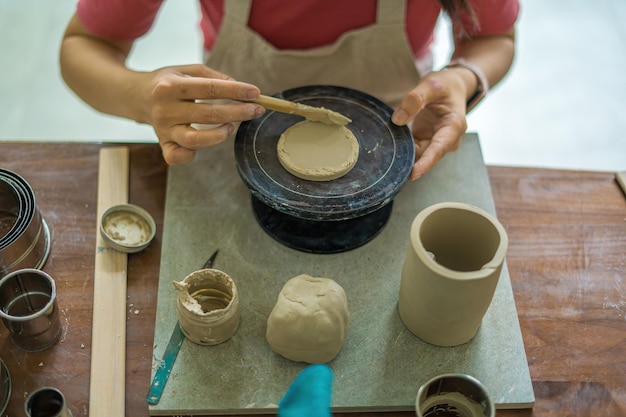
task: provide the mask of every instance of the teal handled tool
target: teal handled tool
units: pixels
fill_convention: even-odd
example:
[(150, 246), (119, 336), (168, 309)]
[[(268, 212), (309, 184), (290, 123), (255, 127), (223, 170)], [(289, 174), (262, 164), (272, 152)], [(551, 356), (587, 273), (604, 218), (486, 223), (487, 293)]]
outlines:
[[(181, 329), (178, 321), (177, 321), (161, 361), (156, 371), (146, 399), (147, 403), (151, 405), (156, 405), (160, 400), (164, 389), (179, 351), (185, 338), (184, 334)], [(212, 267), (219, 250), (216, 250), (201, 268), (207, 269)]]
[(175, 327), (158, 368), (157, 369), (149, 391), (146, 400), (150, 405), (156, 405), (160, 400), (163, 391), (172, 369), (172, 368), (185, 337), (181, 329), (178, 321), (177, 320)]

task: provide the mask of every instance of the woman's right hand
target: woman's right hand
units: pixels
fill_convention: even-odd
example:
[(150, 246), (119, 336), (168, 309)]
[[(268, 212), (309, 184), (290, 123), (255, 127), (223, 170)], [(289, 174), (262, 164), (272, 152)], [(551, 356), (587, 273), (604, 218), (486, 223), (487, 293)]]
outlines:
[[(152, 125), (158, 137), (165, 161), (171, 165), (184, 164), (194, 159), (195, 152), (199, 149), (216, 145), (226, 140), (235, 128), (234, 123), (256, 118), (264, 114), (264, 108), (254, 103), (244, 103), (236, 100), (249, 101), (256, 99), (260, 93), (258, 88), (250, 84), (235, 81), (226, 75), (199, 64), (169, 67), (141, 74), (142, 81), (138, 85), (139, 90), (137, 97), (143, 97), (143, 113), (147, 123)], [(196, 129), (191, 124), (208, 124), (216, 126), (209, 129)]]
[[(264, 114), (264, 107), (251, 103), (242, 103), (237, 100), (250, 101), (258, 97), (259, 89), (252, 85), (235, 81), (226, 75), (200, 64), (166, 67), (150, 72), (139, 72), (126, 67), (126, 60), (133, 45), (133, 41), (120, 41), (101, 37), (89, 30), (74, 14), (70, 20), (63, 37), (60, 53), (61, 73), (68, 86), (82, 99), (96, 110), (152, 125), (159, 139), (164, 158), (168, 164), (181, 164), (191, 161), (194, 157), (196, 150), (223, 142), (234, 129), (233, 123), (249, 120)], [(210, 124), (218, 127), (208, 130), (195, 130), (191, 124)]]

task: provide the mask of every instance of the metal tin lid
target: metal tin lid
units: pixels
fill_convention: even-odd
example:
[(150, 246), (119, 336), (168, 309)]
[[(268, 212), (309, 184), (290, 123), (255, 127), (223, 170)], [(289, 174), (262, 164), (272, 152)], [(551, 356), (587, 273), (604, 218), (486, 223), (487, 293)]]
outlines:
[(138, 252), (146, 248), (152, 241), (156, 233), (156, 224), (153, 218), (147, 211), (140, 207), (132, 204), (123, 204), (109, 207), (103, 214), (100, 221), (100, 232), (102, 237), (109, 246), (116, 250), (127, 253), (133, 253)]

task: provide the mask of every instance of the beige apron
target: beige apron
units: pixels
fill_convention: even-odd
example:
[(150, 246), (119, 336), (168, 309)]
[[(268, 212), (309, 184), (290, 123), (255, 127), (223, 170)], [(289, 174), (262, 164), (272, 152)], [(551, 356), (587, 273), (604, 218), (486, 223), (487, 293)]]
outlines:
[(364, 91), (395, 107), (407, 92), (417, 85), (420, 78), (406, 34), (405, 26), (406, 0), (382, 0), (377, 2), (377, 19), (374, 24), (344, 33), (334, 44), (303, 50), (281, 50), (276, 48), (247, 26), (252, 0), (225, 0), (225, 12), (220, 32), (206, 63), (210, 67), (227, 74), (240, 81), (244, 81), (258, 86), (263, 94), (271, 95), (286, 89), (314, 84), (342, 86)]

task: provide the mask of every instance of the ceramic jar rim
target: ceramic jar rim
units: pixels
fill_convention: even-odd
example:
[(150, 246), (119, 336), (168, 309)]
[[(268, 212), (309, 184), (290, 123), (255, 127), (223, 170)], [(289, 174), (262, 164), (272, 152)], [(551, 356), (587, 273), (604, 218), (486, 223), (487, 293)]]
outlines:
[[(215, 277), (217, 284), (226, 286), (230, 291), (230, 299), (225, 307), (220, 309), (216, 309), (199, 314), (186, 308), (185, 309), (190, 315), (205, 319), (213, 317), (217, 318), (221, 318), (225, 315), (232, 315), (236, 312), (233, 308), (233, 304), (238, 302), (238, 294), (237, 287), (233, 279), (226, 273), (220, 270), (212, 268), (207, 268), (198, 270), (192, 272), (185, 277), (182, 282), (186, 283), (193, 278), (199, 275), (202, 277)], [(178, 298), (180, 299), (181, 295), (179, 294)]]
[[(411, 245), (422, 263), (438, 274), (442, 275), (454, 280), (464, 281), (484, 278), (490, 275), (494, 269), (503, 263), (508, 247), (508, 237), (506, 231), (497, 218), (482, 208), (467, 203), (457, 202), (442, 202), (431, 205), (422, 210), (415, 218), (411, 226), (410, 235)], [(485, 219), (492, 225), (499, 235), (500, 241), (496, 250), (491, 258), (481, 269), (470, 271), (460, 271), (446, 267), (435, 261), (424, 246), (420, 237), (420, 227), (424, 220), (436, 212), (445, 209), (451, 209), (462, 210), (477, 214)]]

